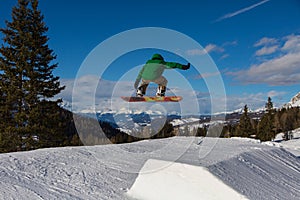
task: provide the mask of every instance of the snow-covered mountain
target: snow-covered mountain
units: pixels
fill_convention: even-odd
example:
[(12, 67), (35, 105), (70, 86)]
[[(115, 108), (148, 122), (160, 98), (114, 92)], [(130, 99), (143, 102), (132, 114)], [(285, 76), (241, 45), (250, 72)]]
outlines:
[[(174, 137), (160, 140), (147, 140), (129, 144), (113, 145), (56, 148), (14, 153), (0, 154), (0, 199), (68, 199), (111, 200), (148, 199), (152, 200), (167, 199), (187, 199), (191, 200), (202, 198), (207, 200), (216, 199), (227, 199), (296, 200), (300, 199), (300, 159), (283, 148), (263, 144), (255, 140), (235, 138), (229, 139), (182, 137)], [(293, 145), (299, 149), (299, 138), (298, 145)]]
[[(189, 130), (197, 130), (198, 127), (203, 127), (203, 125), (211, 125), (210, 121), (212, 116), (208, 115), (185, 115), (183, 116), (179, 113), (175, 111), (168, 113), (161, 111), (157, 109), (152, 110), (142, 109), (131, 109), (123, 107), (117, 110), (115, 110), (104, 108), (98, 110), (92, 107), (83, 109), (77, 109), (75, 108), (74, 113), (84, 114), (86, 116), (95, 117), (101, 122), (105, 122), (110, 123), (113, 127), (118, 129), (128, 134), (133, 135), (137, 134), (146, 130), (156, 127), (155, 129), (159, 130), (162, 128), (166, 121), (170, 122), (175, 127), (186, 128), (186, 125), (188, 125)], [(225, 113), (218, 113), (214, 114), (222, 120), (221, 124), (225, 122), (225, 114), (235, 113), (237, 118), (244, 112), (242, 108), (233, 112)], [(64, 108), (70, 110), (72, 109), (71, 103), (65, 101), (60, 105)], [(216, 123), (214, 119), (212, 123)]]
[(295, 95), (295, 96), (291, 98), (290, 102), (289, 102), (283, 106), (286, 107), (300, 107), (300, 91), (299, 93)]
[(126, 133), (131, 134), (134, 132), (140, 132), (147, 126), (152, 126), (154, 122), (156, 125), (158, 121), (161, 127), (161, 129), (165, 121), (171, 121), (175, 119), (181, 119), (181, 115), (174, 111), (167, 113), (156, 109), (152, 110), (140, 109), (134, 109), (122, 108), (115, 110), (104, 108), (102, 110), (98, 110), (92, 107), (88, 108), (80, 108), (72, 107), (71, 103), (65, 100), (60, 106), (68, 110), (73, 110), (73, 112), (80, 114), (84, 114), (85, 116), (96, 117), (100, 121), (110, 123), (114, 127), (119, 129)]
[[(73, 106), (67, 101), (65, 101), (60, 105), (64, 108), (69, 110), (73, 109), (74, 113), (80, 113), (89, 116), (97, 117), (99, 121), (109, 122), (113, 127), (117, 128), (129, 134), (140, 132), (144, 130), (146, 126), (147, 127), (151, 128), (151, 123), (159, 121), (161, 122), (159, 126), (161, 128), (166, 120), (170, 121), (173, 126), (182, 126), (183, 129), (187, 124), (191, 130), (196, 129), (203, 126), (203, 123), (209, 121), (211, 117), (216, 116), (220, 118), (225, 122), (225, 118), (234, 122), (236, 118), (239, 119), (240, 115), (244, 113), (243, 108), (238, 109), (221, 113), (216, 113), (212, 116), (204, 115), (200, 116), (192, 115), (181, 116), (181, 114), (174, 111), (170, 113), (166, 113), (166, 110), (162, 110), (155, 108), (151, 107), (140, 107), (140, 109), (133, 107), (120, 107), (116, 109), (109, 107), (99, 107), (97, 108), (93, 107), (85, 108)], [(290, 102), (285, 105), (284, 107), (300, 106), (300, 93), (299, 93), (293, 97)], [(251, 116), (255, 118), (259, 118), (265, 112), (265, 108), (256, 109), (252, 111), (250, 107), (248, 111)], [(149, 106), (151, 104), (145, 104)]]
[(171, 121), (175, 119), (181, 119), (181, 115), (162, 115), (161, 113), (153, 112), (148, 112), (112, 112), (96, 113), (97, 119), (100, 121), (109, 123), (114, 127), (124, 132), (132, 135), (134, 133), (143, 132), (146, 126), (150, 128), (159, 127), (158, 131), (159, 130), (163, 127), (166, 121)]

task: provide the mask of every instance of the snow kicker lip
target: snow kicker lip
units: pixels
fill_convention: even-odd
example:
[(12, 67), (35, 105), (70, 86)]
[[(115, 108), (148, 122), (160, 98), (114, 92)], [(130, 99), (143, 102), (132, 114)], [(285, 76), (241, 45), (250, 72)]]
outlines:
[[(168, 199), (179, 200), (184, 199), (195, 200), (200, 198), (205, 199), (221, 199), (242, 200), (246, 200), (248, 199), (222, 182), (219, 178), (214, 175), (205, 167), (186, 164), (183, 163), (171, 162), (160, 160), (150, 159), (146, 161), (134, 183), (127, 193), (128, 196), (138, 199)], [(163, 167), (161, 170), (154, 172), (148, 172), (148, 169), (158, 168)], [(217, 187), (220, 192), (216, 192)]]

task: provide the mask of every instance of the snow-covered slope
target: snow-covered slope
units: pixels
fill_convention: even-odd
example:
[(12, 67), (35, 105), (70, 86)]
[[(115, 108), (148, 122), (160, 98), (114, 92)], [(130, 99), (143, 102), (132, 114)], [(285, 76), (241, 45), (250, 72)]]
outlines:
[[(165, 161), (151, 159), (146, 162), (134, 184), (128, 192), (128, 195), (136, 199), (151, 200), (167, 200), (165, 199), (180, 200), (184, 199), (193, 200), (198, 200), (200, 196), (202, 199), (223, 199), (238, 200), (247, 199), (225, 184), (219, 179), (206, 169), (208, 168), (180, 163), (172, 163)], [(165, 166), (169, 166), (151, 173), (147, 173), (149, 169), (154, 167)], [(216, 193), (216, 188), (222, 192)], [(176, 195), (174, 195), (174, 191), (176, 191)]]
[(284, 134), (282, 133), (277, 134), (276, 137), (273, 142), (264, 142), (263, 144), (280, 147), (285, 149), (294, 154), (295, 156), (300, 157), (300, 128), (299, 128), (289, 132), (291, 133), (294, 139), (286, 141), (283, 140)]
[[(165, 163), (175, 162), (174, 167), (180, 163), (202, 168), (208, 174), (202, 184), (208, 184), (212, 181), (212, 177), (233, 190), (239, 195), (249, 199), (276, 199), (287, 200), (300, 199), (300, 162), (298, 158), (284, 149), (272, 146), (264, 145), (255, 140), (232, 139), (225, 139), (182, 137), (174, 137), (160, 140), (148, 140), (129, 144), (86, 147), (73, 147), (46, 149), (42, 149), (29, 152), (23, 152), (4, 154), (0, 154), (0, 199), (99, 199), (103, 200), (110, 199), (130, 199), (130, 192), (138, 176), (140, 171), (149, 159), (169, 161)], [(154, 166), (147, 171), (148, 175), (163, 169), (167, 172), (170, 165), (166, 164), (158, 168)], [(201, 191), (204, 196), (211, 196), (212, 200), (215, 196), (209, 190), (199, 189), (201, 200)], [(176, 180), (183, 180), (188, 175), (184, 173), (189, 171), (189, 166), (186, 171), (182, 169)], [(215, 186), (214, 194), (222, 194), (222, 187)], [(171, 191), (174, 196), (181, 194), (180, 189)], [(167, 189), (159, 191), (169, 191), (172, 185), (161, 185)], [(188, 181), (185, 189), (189, 189)], [(171, 167), (169, 172), (175, 172)], [(153, 193), (157, 192), (154, 186)]]
[(283, 106), (286, 107), (299, 107), (300, 105), (300, 91), (299, 93), (295, 95), (295, 96), (291, 98), (290, 102), (289, 102)]

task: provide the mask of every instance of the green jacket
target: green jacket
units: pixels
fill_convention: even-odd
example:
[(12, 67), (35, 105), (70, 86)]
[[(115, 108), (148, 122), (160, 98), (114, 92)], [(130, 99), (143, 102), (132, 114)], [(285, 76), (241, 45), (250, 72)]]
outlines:
[(154, 54), (151, 60), (148, 60), (141, 70), (140, 71), (138, 75), (137, 80), (140, 80), (141, 78), (145, 80), (150, 80), (152, 81), (158, 79), (163, 73), (165, 69), (172, 69), (177, 68), (182, 69), (183, 65), (175, 62), (165, 62), (163, 58), (160, 54)]

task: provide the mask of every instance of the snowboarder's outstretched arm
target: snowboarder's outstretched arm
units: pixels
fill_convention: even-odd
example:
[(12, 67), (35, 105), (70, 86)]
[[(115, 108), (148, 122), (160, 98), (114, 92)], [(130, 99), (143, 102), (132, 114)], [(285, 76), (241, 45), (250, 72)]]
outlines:
[(176, 68), (184, 70), (186, 70), (190, 68), (190, 63), (186, 64), (188, 65), (183, 65), (179, 63), (173, 62), (164, 62), (165, 67), (168, 69), (172, 69)]

